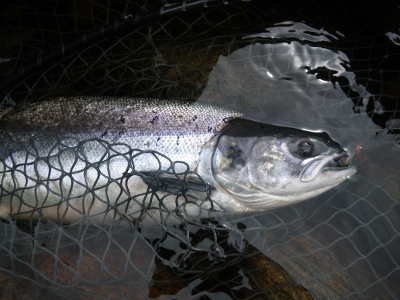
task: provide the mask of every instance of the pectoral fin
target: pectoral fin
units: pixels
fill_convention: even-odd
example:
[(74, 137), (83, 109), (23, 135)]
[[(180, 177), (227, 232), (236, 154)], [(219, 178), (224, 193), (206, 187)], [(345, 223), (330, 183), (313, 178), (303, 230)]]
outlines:
[(206, 182), (202, 181), (200, 177), (192, 176), (186, 176), (163, 172), (157, 171), (148, 171), (144, 172), (138, 172), (138, 174), (142, 179), (152, 190), (156, 191), (165, 192), (176, 195), (180, 194), (184, 194), (192, 192), (208, 192), (211, 188)]

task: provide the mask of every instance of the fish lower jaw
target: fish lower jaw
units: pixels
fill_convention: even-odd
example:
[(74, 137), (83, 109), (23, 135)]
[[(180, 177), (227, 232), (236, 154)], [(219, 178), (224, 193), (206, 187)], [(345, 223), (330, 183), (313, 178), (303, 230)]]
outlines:
[(244, 205), (234, 197), (225, 191), (217, 188), (212, 192), (211, 197), (212, 201), (213, 201), (222, 209), (222, 213), (225, 214), (238, 214), (245, 213), (253, 211), (251, 208)]
[(238, 199), (232, 195), (225, 191), (218, 191), (218, 197), (215, 198), (221, 206), (225, 209), (227, 213), (239, 214), (244, 213), (250, 213), (267, 211), (291, 205), (314, 198), (337, 186), (347, 179), (347, 177), (343, 177), (343, 178), (331, 184), (327, 184), (319, 188), (314, 189), (310, 191), (299, 194), (300, 193), (292, 194), (276, 194), (254, 195), (246, 197), (247, 198)]

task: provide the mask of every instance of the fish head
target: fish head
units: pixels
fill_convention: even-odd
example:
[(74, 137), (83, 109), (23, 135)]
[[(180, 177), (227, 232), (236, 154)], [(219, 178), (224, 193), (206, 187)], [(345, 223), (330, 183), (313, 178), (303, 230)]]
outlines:
[(248, 208), (260, 210), (283, 206), (308, 199), (316, 196), (335, 187), (356, 173), (356, 168), (350, 165), (350, 154), (330, 137), (327, 133), (306, 131), (292, 128), (269, 125), (242, 119), (234, 119), (229, 122), (215, 139), (212, 146), (210, 171), (211, 181), (220, 189)]

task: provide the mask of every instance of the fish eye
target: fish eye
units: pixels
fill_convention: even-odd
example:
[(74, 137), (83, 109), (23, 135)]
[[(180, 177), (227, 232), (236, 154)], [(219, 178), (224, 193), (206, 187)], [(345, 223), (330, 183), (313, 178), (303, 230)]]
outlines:
[(297, 154), (302, 157), (307, 158), (313, 156), (314, 150), (314, 143), (309, 140), (301, 140), (297, 145)]

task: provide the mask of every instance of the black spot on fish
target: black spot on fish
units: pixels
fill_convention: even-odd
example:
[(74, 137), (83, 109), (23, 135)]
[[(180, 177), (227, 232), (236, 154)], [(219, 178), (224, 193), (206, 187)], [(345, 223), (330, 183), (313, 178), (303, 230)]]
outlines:
[(235, 145), (231, 145), (228, 150), (227, 159), (228, 157), (231, 161), (230, 165), (229, 166), (234, 168), (236, 166), (242, 167), (245, 165), (245, 161), (242, 157), (243, 152), (239, 147)]
[(177, 136), (177, 139), (176, 144), (179, 145), (179, 142), (180, 136)]
[(115, 133), (113, 132), (111, 136), (112, 140), (112, 142), (117, 142), (124, 134), (125, 130), (121, 130)]
[(124, 124), (126, 120), (124, 116), (122, 114), (119, 119), (120, 122)]
[(212, 132), (213, 129), (212, 126), (208, 126), (208, 132)]
[(150, 122), (153, 126), (154, 124), (159, 118), (159, 116), (154, 116)]
[(156, 145), (158, 145), (158, 143), (161, 139), (161, 137), (158, 137), (156, 141)]
[(108, 130), (106, 130), (101, 134), (101, 138), (103, 138), (108, 135)]
[(194, 121), (196, 121), (198, 117), (197, 116), (196, 114), (192, 119)]
[(118, 138), (122, 137), (124, 135), (125, 131), (126, 130), (122, 130), (118, 131), (118, 132), (116, 136)]

